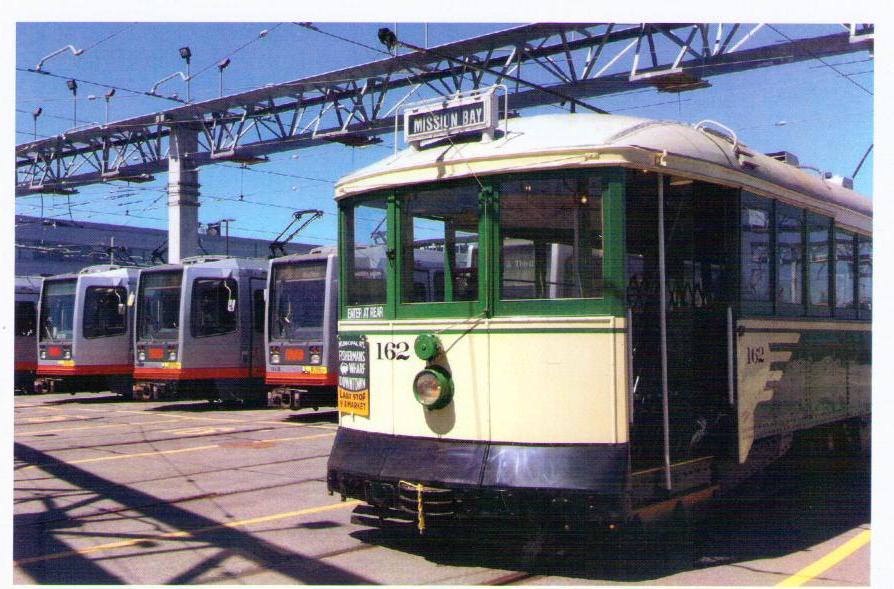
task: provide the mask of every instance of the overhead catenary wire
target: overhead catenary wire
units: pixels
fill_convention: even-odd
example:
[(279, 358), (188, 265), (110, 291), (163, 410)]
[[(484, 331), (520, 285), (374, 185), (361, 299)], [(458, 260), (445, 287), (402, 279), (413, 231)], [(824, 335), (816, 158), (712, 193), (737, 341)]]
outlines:
[(183, 104), (187, 104), (185, 100), (178, 98), (151, 93), (147, 91), (135, 90), (121, 86), (88, 80), (66, 75), (60, 75), (45, 71), (38, 71), (32, 68), (25, 68), (16, 66), (16, 70), (22, 72), (62, 79), (67, 80), (74, 80), (79, 83), (91, 85), (121, 91), (163, 99)]
[[(872, 97), (874, 93), (857, 82), (823, 58), (807, 51), (815, 59), (858, 88)], [(766, 25), (772, 30), (790, 42), (794, 42), (793, 39), (772, 25)]]

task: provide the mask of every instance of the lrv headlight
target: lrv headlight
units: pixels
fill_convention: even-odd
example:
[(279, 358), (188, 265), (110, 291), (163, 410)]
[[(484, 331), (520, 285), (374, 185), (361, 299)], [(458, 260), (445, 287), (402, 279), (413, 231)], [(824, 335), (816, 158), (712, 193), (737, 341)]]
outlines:
[(438, 366), (432, 366), (417, 373), (413, 383), (413, 389), (416, 400), (428, 409), (432, 410), (444, 407), (451, 401), (453, 394), (453, 383), (449, 374), (442, 368)]

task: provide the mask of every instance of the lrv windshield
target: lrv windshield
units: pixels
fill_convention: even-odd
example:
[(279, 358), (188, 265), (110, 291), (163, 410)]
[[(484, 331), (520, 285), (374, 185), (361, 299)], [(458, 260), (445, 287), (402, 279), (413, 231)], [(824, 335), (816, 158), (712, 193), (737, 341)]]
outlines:
[(304, 339), (320, 331), (323, 323), (325, 296), (326, 260), (309, 262), (275, 264), (271, 286), (271, 339), (290, 340)]
[(46, 341), (72, 340), (73, 335), (73, 318), (75, 307), (76, 279), (57, 281), (47, 281), (44, 286), (40, 310), (40, 341)]
[(179, 332), (180, 302), (181, 296), (182, 270), (174, 270), (159, 272), (144, 272), (141, 277), (138, 296), (137, 329), (138, 338), (142, 340), (177, 340)]

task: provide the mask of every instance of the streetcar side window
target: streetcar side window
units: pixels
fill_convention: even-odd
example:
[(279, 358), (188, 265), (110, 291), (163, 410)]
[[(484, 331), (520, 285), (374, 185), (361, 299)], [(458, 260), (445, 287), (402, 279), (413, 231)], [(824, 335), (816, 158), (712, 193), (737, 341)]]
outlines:
[(83, 328), (84, 338), (96, 338), (123, 334), (127, 331), (126, 310), (127, 290), (122, 287), (88, 287), (85, 294)]
[(265, 302), (263, 289), (258, 289), (254, 291), (253, 298), (253, 328), (256, 333), (263, 333), (264, 329)]
[(15, 301), (15, 334), (18, 336), (34, 336), (36, 327), (36, 304), (32, 301)]
[(872, 239), (860, 236), (859, 240), (858, 251), (858, 306), (861, 319), (867, 318), (871, 318), (872, 308)]
[(367, 200), (345, 210), (345, 251), (353, 251), (355, 255), (343, 257), (346, 273), (346, 278), (344, 290), (346, 305), (383, 305), (386, 301), (386, 280), (387, 204), (384, 197), (373, 200)]
[(401, 201), (402, 219), (402, 290), (401, 301), (405, 303), (478, 301), (478, 269), (477, 260), (479, 216), (478, 185), (412, 193), (404, 195)]
[(776, 291), (777, 312), (781, 314), (793, 314), (800, 315), (803, 310), (803, 252), (804, 248), (803, 221), (804, 211), (778, 202), (776, 209)]
[(501, 256), (500, 295), (502, 300), (592, 298), (603, 297), (603, 227), (601, 181), (594, 177), (559, 177), (548, 179), (536, 179), (502, 182), (500, 189), (500, 212)]
[(771, 295), (771, 216), (771, 201), (743, 192), (741, 212), (741, 297), (743, 302), (760, 303), (768, 304), (772, 302)]
[(855, 235), (836, 227), (835, 232), (835, 315), (841, 317), (850, 318), (855, 316), (855, 296), (856, 282), (855, 259)]
[(807, 286), (811, 315), (828, 315), (830, 310), (831, 292), (831, 235), (832, 219), (808, 213), (808, 240), (807, 264), (808, 279)]
[(200, 337), (218, 335), (235, 331), (237, 326), (238, 308), (237, 304), (238, 286), (234, 279), (196, 279), (193, 285), (191, 308), (191, 330), (193, 337)]

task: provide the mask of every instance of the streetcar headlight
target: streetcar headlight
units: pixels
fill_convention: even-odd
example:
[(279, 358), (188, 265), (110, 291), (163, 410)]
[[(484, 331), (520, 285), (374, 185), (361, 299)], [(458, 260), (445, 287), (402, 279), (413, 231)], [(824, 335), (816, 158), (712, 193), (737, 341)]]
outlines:
[(173, 362), (177, 360), (177, 351), (175, 350), (170, 350), (168, 354), (168, 360)]
[(69, 349), (65, 349), (63, 353), (63, 358), (66, 359), (71, 359), (71, 352)]
[(146, 354), (143, 350), (139, 351), (137, 355), (137, 359), (141, 362), (145, 361), (146, 359)]
[(312, 354), (310, 358), (311, 364), (319, 364), (321, 359), (319, 354)]
[(41, 350), (40, 353), (40, 359), (46, 359), (47, 355), (46, 351), (45, 350)]
[(279, 364), (280, 362), (280, 355), (278, 354), (271, 354), (270, 359), (272, 364)]
[(439, 409), (449, 404), (453, 395), (453, 383), (448, 373), (440, 367), (434, 366), (423, 370), (416, 375), (413, 384), (413, 390), (416, 400), (428, 409)]

